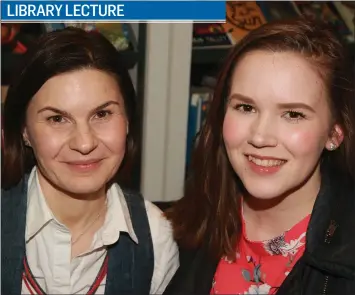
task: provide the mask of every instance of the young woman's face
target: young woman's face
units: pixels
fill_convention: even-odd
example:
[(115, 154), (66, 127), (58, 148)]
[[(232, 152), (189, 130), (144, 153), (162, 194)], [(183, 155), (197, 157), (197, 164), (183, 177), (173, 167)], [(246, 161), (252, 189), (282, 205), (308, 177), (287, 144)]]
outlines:
[(311, 179), (316, 179), (315, 175), (319, 172), (319, 159), (324, 148), (331, 149), (332, 143), (337, 145), (341, 143), (341, 131), (339, 126), (332, 124), (331, 114), (324, 85), (320, 77), (307, 60), (293, 53), (278, 53), (266, 51), (257, 51), (247, 54), (238, 64), (232, 77), (230, 95), (223, 126), (223, 136), (228, 157), (235, 171), (243, 183), (248, 192), (256, 198), (269, 199), (280, 196), (296, 188)]
[(122, 95), (118, 85), (114, 78), (106, 73), (91, 69), (87, 69), (58, 75), (48, 80), (35, 95), (28, 106), (24, 136), (28, 139), (36, 158), (40, 174), (55, 186), (69, 193), (82, 194), (94, 193), (103, 188), (117, 171), (125, 154), (127, 123)]

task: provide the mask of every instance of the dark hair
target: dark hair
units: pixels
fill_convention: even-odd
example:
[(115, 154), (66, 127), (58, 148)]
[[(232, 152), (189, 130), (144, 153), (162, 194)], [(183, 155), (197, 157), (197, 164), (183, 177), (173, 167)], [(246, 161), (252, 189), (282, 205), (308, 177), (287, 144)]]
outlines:
[(256, 50), (270, 50), (276, 52), (283, 52), (288, 51), (298, 53), (315, 65), (319, 72), (329, 93), (330, 104), (334, 119), (344, 130), (344, 140), (341, 146), (334, 152), (328, 152), (324, 151), (321, 157), (322, 165), (326, 162), (339, 174), (346, 175), (354, 179), (355, 148), (354, 141), (355, 116), (354, 79), (351, 63), (346, 57), (343, 46), (325, 25), (302, 19), (280, 21), (266, 24), (251, 32), (233, 48), (223, 66), (219, 76), (205, 124), (202, 129), (193, 155), (190, 170), (191, 174), (186, 183), (184, 197), (177, 202), (166, 214), (173, 224), (175, 237), (181, 246), (193, 248), (202, 246), (207, 247), (210, 252), (216, 259), (225, 255), (231, 259), (235, 259), (235, 250), (241, 234), (240, 201), (242, 186), (238, 185), (240, 181), (232, 168), (227, 156), (222, 135), (222, 127), (226, 109), (226, 105), (230, 90), (230, 80), (233, 72), (239, 60), (249, 52)]
[(24, 66), (19, 75), (9, 87), (7, 98), (4, 105), (3, 121), (4, 143), (2, 170), (2, 188), (8, 188), (18, 183), (24, 175), (35, 165), (35, 161), (32, 150), (25, 147), (22, 135), (26, 116), (26, 112), (29, 102), (46, 81), (55, 76), (64, 73), (87, 68), (97, 69), (110, 74), (116, 79), (123, 97), (126, 114), (130, 128), (128, 133), (126, 154), (122, 166), (132, 160), (135, 149), (135, 133), (136, 127), (135, 112), (136, 102), (135, 91), (130, 77), (122, 56), (109, 41), (98, 32), (88, 32), (75, 28), (67, 28), (65, 29), (48, 33), (39, 38), (37, 43), (26, 53)]

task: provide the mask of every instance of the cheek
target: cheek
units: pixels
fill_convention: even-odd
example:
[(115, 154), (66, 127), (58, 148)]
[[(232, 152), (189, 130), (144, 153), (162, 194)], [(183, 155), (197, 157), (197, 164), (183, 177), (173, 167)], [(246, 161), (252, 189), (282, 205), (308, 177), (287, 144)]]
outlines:
[(249, 128), (248, 127), (247, 121), (243, 120), (240, 120), (236, 114), (233, 111), (227, 110), (224, 120), (223, 125), (223, 138), (226, 145), (226, 146), (233, 147), (238, 145), (242, 143), (246, 140)]
[(96, 129), (97, 135), (100, 141), (112, 152), (116, 154), (120, 154), (125, 152), (127, 132), (126, 126), (127, 126), (125, 121), (120, 120), (113, 122), (108, 123), (110, 124), (105, 124), (105, 126), (101, 126), (99, 129)]
[(306, 130), (297, 130), (284, 134), (285, 144), (290, 151), (294, 154), (303, 155), (314, 154), (315, 152), (320, 153), (324, 146), (326, 138), (318, 132), (308, 131), (312, 129), (308, 129)]
[(62, 131), (54, 130), (47, 128), (42, 128), (40, 127), (33, 130), (28, 130), (31, 145), (35, 154), (37, 158), (54, 158), (59, 152), (65, 143), (67, 136)]

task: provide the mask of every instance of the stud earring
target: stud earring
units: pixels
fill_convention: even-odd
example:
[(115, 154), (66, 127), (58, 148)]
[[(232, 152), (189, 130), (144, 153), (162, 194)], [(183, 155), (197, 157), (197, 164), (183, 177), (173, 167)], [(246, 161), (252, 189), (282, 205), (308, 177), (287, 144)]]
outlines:
[(332, 143), (330, 143), (329, 148), (331, 151), (335, 150), (337, 148), (336, 144)]
[(25, 146), (30, 147), (31, 146), (29, 141), (27, 140), (29, 139), (24, 139), (24, 142)]

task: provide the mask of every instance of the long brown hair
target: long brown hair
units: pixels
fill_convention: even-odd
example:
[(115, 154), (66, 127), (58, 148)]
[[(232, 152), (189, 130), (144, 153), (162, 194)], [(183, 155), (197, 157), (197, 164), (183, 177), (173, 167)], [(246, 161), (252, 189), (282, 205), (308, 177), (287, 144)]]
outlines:
[(4, 106), (3, 122), (4, 138), (4, 147), (2, 161), (2, 188), (9, 188), (17, 184), (21, 179), (36, 163), (32, 150), (25, 146), (22, 134), (25, 122), (26, 112), (29, 102), (46, 81), (55, 76), (64, 73), (87, 68), (97, 69), (112, 75), (118, 84), (123, 97), (126, 114), (130, 128), (127, 137), (127, 146), (124, 161), (120, 168), (120, 173), (116, 175), (115, 180), (124, 179), (124, 169), (132, 160), (135, 151), (136, 123), (136, 94), (126, 65), (122, 56), (108, 40), (98, 33), (92, 33), (76, 28), (67, 28), (63, 30), (51, 32), (42, 36), (26, 55), (23, 67), (10, 86)]
[(227, 157), (222, 136), (222, 127), (226, 109), (226, 103), (230, 88), (230, 79), (238, 61), (248, 52), (256, 50), (271, 50), (275, 52), (291, 51), (298, 53), (311, 62), (321, 75), (329, 93), (330, 101), (330, 108), (337, 123), (341, 125), (344, 131), (345, 138), (339, 149), (332, 153), (324, 151), (322, 155), (322, 163), (328, 162), (336, 172), (354, 178), (355, 149), (354, 140), (355, 116), (354, 81), (353, 71), (350, 60), (345, 55), (344, 47), (325, 25), (302, 19), (269, 23), (251, 32), (232, 49), (221, 70), (207, 117), (198, 139), (196, 148), (193, 153), (189, 176), (186, 183), (184, 195), (166, 215), (172, 221), (175, 237), (181, 246), (194, 248), (206, 245), (213, 257), (218, 258), (225, 255), (231, 259), (235, 258), (235, 250), (240, 234), (240, 199), (242, 187), (239, 179), (232, 168)]

